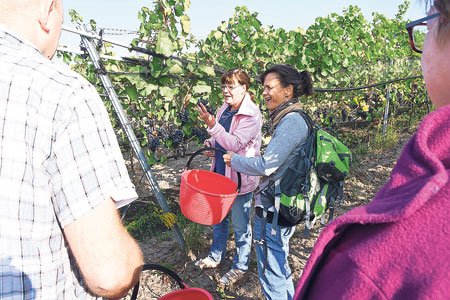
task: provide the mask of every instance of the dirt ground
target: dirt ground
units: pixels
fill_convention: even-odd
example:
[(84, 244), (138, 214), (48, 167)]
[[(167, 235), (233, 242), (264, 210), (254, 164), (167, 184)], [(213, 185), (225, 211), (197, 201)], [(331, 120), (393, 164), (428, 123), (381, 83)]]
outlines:
[[(212, 236), (211, 230), (209, 228), (205, 233), (204, 237), (208, 242), (208, 247), (197, 253), (181, 251), (175, 239), (163, 239), (155, 237), (139, 242), (145, 257), (145, 262), (168, 266), (180, 276), (189, 287), (199, 287), (211, 293), (214, 299), (264, 299), (259, 284), (254, 251), (252, 249), (249, 270), (242, 279), (230, 287), (226, 287), (221, 293), (217, 291), (217, 280), (231, 268), (234, 251), (234, 238), (230, 237), (228, 241), (226, 259), (218, 268), (201, 270), (193, 265), (195, 261), (207, 255)], [(346, 182), (344, 192), (344, 200), (341, 205), (336, 207), (335, 216), (342, 214), (353, 208), (368, 203), (379, 189), (388, 179), (391, 171), (404, 145), (411, 135), (406, 133), (391, 150), (367, 156), (352, 166), (350, 178)], [(289, 259), (295, 285), (297, 283), (314, 244), (322, 229), (321, 225), (316, 223), (308, 238), (303, 236), (304, 225), (299, 225), (290, 242), (290, 252)], [(162, 165), (152, 166), (152, 172), (155, 176), (161, 189), (164, 190), (164, 194), (177, 195), (180, 183), (180, 176), (185, 166), (187, 158), (175, 160), (171, 160)], [(154, 275), (145, 272), (141, 280), (141, 289), (137, 299), (158, 299), (152, 294), (170, 287), (168, 278), (156, 279)], [(205, 157), (198, 157), (197, 162), (200, 166), (192, 167), (207, 169), (208, 161)], [(144, 185), (140, 190), (145, 189)], [(140, 195), (143, 191), (138, 191)]]

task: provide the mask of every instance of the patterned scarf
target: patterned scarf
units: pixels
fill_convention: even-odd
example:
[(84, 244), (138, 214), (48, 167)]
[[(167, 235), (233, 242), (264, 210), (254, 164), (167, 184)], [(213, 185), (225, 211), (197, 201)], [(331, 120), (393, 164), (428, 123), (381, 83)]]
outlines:
[(287, 114), (295, 110), (302, 110), (303, 106), (303, 105), (298, 99), (294, 98), (287, 101), (286, 101), (280, 105), (275, 109), (274, 110), (269, 112), (269, 116), (271, 120), (273, 129), (275, 129), (280, 120)]

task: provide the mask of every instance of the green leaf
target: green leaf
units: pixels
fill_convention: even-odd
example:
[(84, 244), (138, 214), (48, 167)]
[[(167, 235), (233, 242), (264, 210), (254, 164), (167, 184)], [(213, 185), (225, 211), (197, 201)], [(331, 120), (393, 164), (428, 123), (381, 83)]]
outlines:
[(213, 67), (212, 66), (208, 66), (204, 64), (200, 64), (199, 67), (200, 70), (205, 73), (211, 76), (215, 76), (215, 72)]
[(170, 40), (169, 35), (166, 31), (159, 31), (158, 34), (156, 46), (156, 52), (162, 54), (166, 56), (171, 56), (176, 47), (172, 41)]
[(187, 11), (188, 7), (189, 9), (190, 4), (190, 0), (184, 0), (184, 4), (183, 2), (184, 7), (184, 11)]
[(90, 21), (90, 25), (92, 29), (92, 30), (96, 30), (96, 23), (92, 18)]
[(180, 22), (182, 26), (182, 29), (185, 34), (189, 34), (191, 31), (191, 26), (189, 17), (185, 15), (184, 15), (180, 17)]
[(211, 91), (211, 86), (207, 85), (199, 84), (193, 87), (194, 94), (195, 93), (199, 94), (206, 93), (210, 93)]
[(146, 85), (143, 91), (146, 96), (151, 95), (153, 91), (157, 90), (158, 88), (158, 86), (153, 84), (146, 84)]
[(135, 86), (129, 86), (125, 87), (125, 90), (127, 94), (130, 98), (135, 100), (138, 99), (138, 94), (137, 90)]
[(179, 74), (183, 73), (183, 69), (177, 64), (175, 64), (168, 70), (169, 74)]
[(221, 31), (215, 31), (213, 35), (216, 39), (216, 40), (220, 40), (221, 39), (223, 35)]
[(182, 16), (184, 12), (184, 7), (182, 5), (178, 5), (178, 3), (175, 7), (175, 12), (176, 16), (180, 17), (181, 16)]
[(162, 96), (169, 100), (173, 99), (175, 94), (177, 93), (177, 90), (169, 87), (164, 86), (166, 87), (160, 87), (160, 92), (161, 96)]

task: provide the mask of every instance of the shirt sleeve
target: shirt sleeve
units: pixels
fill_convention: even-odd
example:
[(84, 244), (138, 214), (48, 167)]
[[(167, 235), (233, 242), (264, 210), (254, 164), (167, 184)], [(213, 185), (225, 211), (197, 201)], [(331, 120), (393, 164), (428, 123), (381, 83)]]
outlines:
[(259, 176), (269, 176), (275, 172), (280, 166), (284, 164), (294, 150), (302, 143), (306, 140), (308, 131), (307, 124), (299, 114), (297, 118), (295, 115), (287, 115), (278, 125), (263, 155), (258, 157), (244, 157), (236, 154), (232, 155), (231, 166), (234, 170), (248, 175)]
[(128, 175), (125, 164), (106, 110), (100, 98), (92, 85), (86, 82), (74, 94), (72, 99), (65, 99), (69, 104), (60, 115), (61, 119), (54, 131), (53, 151), (48, 161), (47, 169), (50, 175), (50, 180), (53, 190), (52, 196), (54, 209), (63, 228), (74, 221), (106, 199), (112, 198), (118, 207), (126, 204), (136, 199), (137, 195)]

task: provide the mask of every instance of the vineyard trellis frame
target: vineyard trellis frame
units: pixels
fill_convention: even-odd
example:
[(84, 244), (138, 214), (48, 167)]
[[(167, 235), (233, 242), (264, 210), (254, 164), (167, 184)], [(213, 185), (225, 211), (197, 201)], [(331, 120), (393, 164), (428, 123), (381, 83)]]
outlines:
[[(124, 131), (137, 158), (147, 180), (154, 193), (161, 208), (166, 214), (171, 212), (161, 192), (156, 179), (152, 173), (144, 153), (137, 139), (127, 116), (123, 109), (118, 96), (104, 68), (99, 54), (92, 40), (96, 37), (86, 33), (86, 28), (83, 24), (83, 28), (79, 27), (77, 32), (80, 36), (82, 42), (85, 46), (88, 53), (94, 65), (96, 71), (112, 104)], [(176, 223), (172, 226), (172, 229), (181, 249), (184, 250), (186, 246), (184, 239)], [(138, 183), (138, 186), (142, 180), (142, 176)]]
[[(100, 42), (105, 42), (154, 57), (158, 57), (164, 59), (172, 59), (177, 60), (183, 64), (187, 64), (188, 62), (195, 63), (173, 56), (168, 57), (149, 49), (131, 46), (123, 43), (103, 38), (102, 34), (99, 35), (88, 32), (86, 26), (84, 25), (75, 30), (69, 27), (63, 26), (63, 30), (78, 34), (86, 47), (80, 51), (65, 48), (58, 48), (59, 51), (72, 52), (76, 54), (89, 54), (94, 65), (95, 72), (100, 79), (111, 102), (128, 139), (139, 162), (144, 173), (139, 180), (138, 187), (145, 175), (160, 205), (164, 212), (170, 212), (170, 211), (160, 191), (156, 180), (150, 170), (150, 167), (139, 143), (136, 137), (133, 129), (124, 111), (117, 94), (108, 75), (109, 74), (122, 73), (120, 72), (107, 72), (102, 63), (101, 58), (115, 60), (132, 63), (140, 63), (145, 61), (140, 59), (124, 57), (119, 58), (110, 56), (100, 55), (93, 40), (99, 40)], [(356, 87), (332, 89), (326, 88), (314, 88), (314, 92), (342, 92), (360, 90), (378, 86), (385, 86), (389, 85), (386, 95), (386, 103), (384, 111), (383, 130), (383, 139), (385, 134), (389, 112), (391, 83), (411, 79), (419, 78), (421, 75), (395, 79), (369, 85)], [(173, 228), (176, 237), (182, 249), (185, 249), (185, 242), (176, 224)], [(224, 71), (213, 66), (216, 74), (222, 74)], [(143, 75), (138, 72), (131, 75)], [(260, 81), (257, 77), (256, 81)]]

